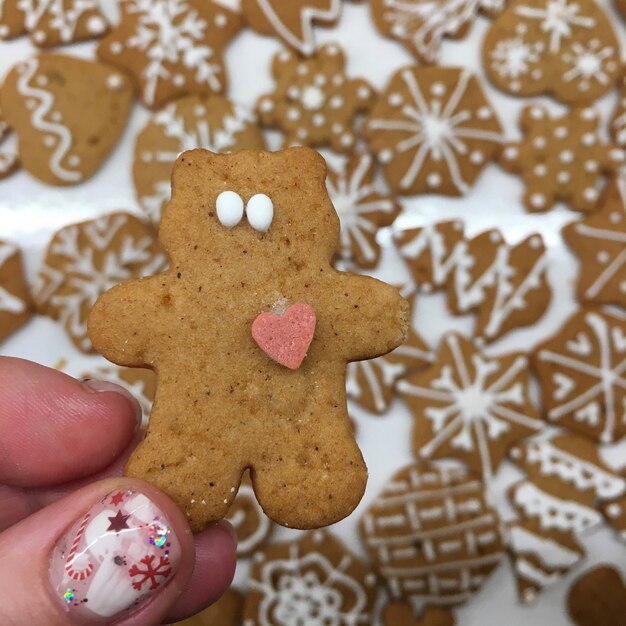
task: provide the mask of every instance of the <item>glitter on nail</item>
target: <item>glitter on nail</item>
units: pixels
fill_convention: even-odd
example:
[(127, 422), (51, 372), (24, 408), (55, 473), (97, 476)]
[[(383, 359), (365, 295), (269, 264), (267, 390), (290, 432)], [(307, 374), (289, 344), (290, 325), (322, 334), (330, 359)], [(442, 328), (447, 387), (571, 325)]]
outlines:
[(167, 537), (171, 531), (168, 527), (161, 525), (157, 523), (152, 523), (149, 528), (150, 533), (149, 538), (149, 544), (157, 546), (155, 547), (163, 548), (167, 542)]
[(66, 603), (70, 604), (74, 599), (75, 598), (75, 594), (71, 588), (67, 588), (67, 589), (63, 595), (63, 597)]

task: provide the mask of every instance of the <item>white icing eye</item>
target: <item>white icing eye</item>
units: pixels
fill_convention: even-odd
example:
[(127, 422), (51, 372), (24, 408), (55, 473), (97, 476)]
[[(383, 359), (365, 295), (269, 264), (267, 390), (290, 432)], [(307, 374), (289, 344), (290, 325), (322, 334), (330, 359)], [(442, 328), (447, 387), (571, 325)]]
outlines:
[(217, 196), (216, 205), (217, 217), (222, 225), (230, 229), (238, 225), (242, 221), (244, 210), (244, 204), (242, 198), (236, 193), (232, 191), (224, 191)]
[(266, 195), (262, 194), (255, 194), (248, 202), (246, 209), (246, 213), (248, 221), (253, 228), (260, 232), (267, 232), (272, 224), (274, 212), (272, 200)]

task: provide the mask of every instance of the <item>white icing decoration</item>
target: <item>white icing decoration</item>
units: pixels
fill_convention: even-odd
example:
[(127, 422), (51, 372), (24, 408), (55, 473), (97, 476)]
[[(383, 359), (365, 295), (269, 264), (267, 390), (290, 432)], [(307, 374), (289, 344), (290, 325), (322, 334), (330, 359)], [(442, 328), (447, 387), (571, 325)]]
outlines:
[[(557, 398), (553, 392), (553, 399), (557, 401), (556, 405), (548, 411), (548, 418), (554, 422), (577, 411), (586, 409), (595, 402), (600, 402), (603, 408), (604, 425), (599, 434), (601, 442), (614, 441), (617, 422), (626, 418), (626, 409), (621, 416), (617, 413), (619, 409), (618, 398), (626, 398), (626, 356), (623, 348), (618, 341), (615, 331), (621, 329), (617, 322), (613, 324), (609, 318), (594, 312), (589, 312), (583, 317), (587, 328), (574, 339), (567, 341), (562, 352), (544, 349), (538, 353), (538, 357), (542, 362), (552, 364), (556, 371), (571, 372), (580, 376), (585, 383), (581, 383), (582, 388), (573, 388), (571, 393), (562, 398)], [(563, 390), (558, 388), (559, 396)]]
[(248, 221), (252, 228), (260, 232), (264, 233), (269, 230), (273, 220), (274, 214), (274, 208), (272, 200), (266, 194), (255, 194), (248, 202), (246, 208), (246, 216)]
[(569, 569), (581, 559), (581, 555), (549, 538), (538, 535), (520, 526), (513, 526), (510, 530), (512, 549), (515, 554), (524, 553), (530, 553), (538, 559), (547, 567), (555, 569)]
[(477, 452), (481, 462), (483, 479), (491, 478), (495, 469), (491, 456), (490, 442), (495, 442), (514, 425), (533, 432), (543, 428), (543, 422), (530, 415), (520, 412), (528, 403), (523, 383), (515, 379), (528, 368), (527, 358), (518, 357), (506, 371), (502, 371), (498, 360), (489, 360), (477, 353), (470, 356), (474, 372), (473, 376), (463, 353), (457, 335), (447, 335), (444, 342), (452, 355), (452, 362), (442, 367), (439, 378), (432, 380), (428, 388), (416, 386), (407, 380), (399, 383), (398, 388), (403, 394), (419, 398), (435, 400), (437, 404), (425, 408), (423, 414), (429, 420), (434, 436), (420, 451), (421, 456), (429, 458), (436, 454), (439, 448), (447, 444), (465, 452)]
[(258, 6), (262, 11), (275, 32), (290, 45), (306, 56), (313, 54), (316, 50), (313, 27), (313, 21), (318, 20), (324, 22), (332, 22), (339, 17), (341, 9), (341, 0), (326, 0), (326, 8), (303, 5), (300, 9), (300, 29), (302, 36), (298, 37), (286, 24), (280, 14), (281, 9), (286, 10), (287, 16), (293, 12), (293, 7), (285, 5), (283, 0), (256, 0)]
[(238, 225), (242, 220), (244, 212), (244, 203), (242, 199), (236, 192), (230, 191), (225, 191), (220, 193), (216, 200), (216, 209), (218, 219), (223, 226), (230, 229)]
[(23, 98), (35, 103), (30, 112), (30, 122), (33, 128), (41, 133), (49, 133), (56, 143), (56, 147), (50, 157), (48, 164), (50, 171), (60, 180), (67, 182), (77, 182), (83, 179), (83, 175), (80, 171), (69, 169), (63, 165), (63, 161), (68, 159), (73, 143), (73, 138), (68, 127), (59, 122), (55, 122), (45, 119), (52, 113), (55, 102), (52, 93), (40, 87), (35, 87), (31, 82), (39, 68), (39, 62), (37, 58), (33, 57), (22, 62), (18, 70), (20, 74), (16, 84), (18, 92)]
[[(461, 175), (458, 158), (462, 158), (471, 151), (472, 141), (481, 142), (501, 143), (503, 138), (500, 132), (469, 126), (465, 123), (477, 120), (477, 111), (469, 109), (471, 103), (467, 101), (466, 91), (473, 77), (469, 72), (461, 71), (452, 92), (446, 101), (434, 96), (429, 100), (424, 96), (413, 71), (408, 68), (400, 72), (407, 98), (412, 104), (405, 104), (398, 112), (403, 116), (386, 119), (375, 118), (368, 120), (368, 128), (372, 131), (397, 132), (402, 134), (392, 149), (398, 154), (414, 150), (414, 156), (399, 185), (403, 189), (409, 189), (415, 182), (428, 160), (435, 162), (444, 161), (452, 182), (459, 192), (465, 192), (470, 188)], [(482, 106), (483, 102), (477, 102), (476, 110)]]
[(137, 27), (124, 44), (127, 48), (139, 50), (146, 58), (147, 62), (141, 74), (145, 84), (143, 88), (143, 98), (148, 105), (154, 104), (157, 89), (160, 81), (173, 79), (176, 67), (181, 66), (187, 71), (192, 73), (191, 80), (200, 85), (208, 85), (214, 93), (221, 91), (223, 83), (220, 77), (222, 70), (219, 63), (212, 62), (215, 58), (214, 50), (205, 43), (210, 37), (210, 28), (206, 21), (199, 16), (198, 11), (189, 6), (187, 0), (129, 0), (125, 6), (125, 11), (137, 15)]
[(610, 67), (604, 67), (615, 63), (615, 49), (611, 46), (600, 47), (600, 43), (598, 39), (590, 41), (586, 46), (579, 42), (573, 42), (569, 51), (563, 53), (562, 58), (571, 68), (564, 73), (562, 78), (566, 83), (578, 81), (578, 89), (583, 92), (588, 91), (593, 80), (603, 85), (607, 85), (612, 77), (605, 70), (610, 71)]

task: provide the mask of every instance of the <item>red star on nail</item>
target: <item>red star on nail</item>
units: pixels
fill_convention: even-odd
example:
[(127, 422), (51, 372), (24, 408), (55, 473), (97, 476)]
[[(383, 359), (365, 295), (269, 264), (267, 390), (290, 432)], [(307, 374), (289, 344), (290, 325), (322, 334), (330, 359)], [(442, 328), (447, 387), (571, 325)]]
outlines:
[(117, 493), (112, 495), (111, 498), (110, 503), (115, 506), (116, 506), (120, 505), (123, 501), (124, 497), (124, 495), (121, 491)]
[(121, 511), (118, 511), (116, 515), (112, 517), (108, 517), (110, 524), (106, 531), (120, 532), (121, 530), (128, 529), (127, 520), (131, 515), (123, 515)]

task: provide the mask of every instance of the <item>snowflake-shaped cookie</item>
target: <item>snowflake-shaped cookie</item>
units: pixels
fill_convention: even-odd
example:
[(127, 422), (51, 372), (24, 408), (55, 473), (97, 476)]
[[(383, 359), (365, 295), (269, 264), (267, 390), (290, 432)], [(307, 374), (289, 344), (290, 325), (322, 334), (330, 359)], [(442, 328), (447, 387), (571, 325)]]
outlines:
[(543, 404), (547, 419), (559, 425), (569, 427), (603, 443), (617, 441), (626, 434), (626, 319), (608, 314), (598, 309), (590, 308), (581, 310), (571, 317), (557, 334), (537, 348), (533, 357), (533, 363), (537, 371), (543, 394)]
[(445, 0), (441, 1), (425, 0), (372, 0), (371, 5), (372, 16), (379, 31), (384, 35), (398, 40), (425, 64), (437, 63), (440, 48), (445, 38), (460, 39), (466, 35), (479, 13), (494, 15), (500, 12), (505, 4), (505, 0)]
[(160, 222), (163, 207), (170, 198), (171, 174), (172, 165), (180, 153), (190, 149), (203, 148), (219, 153), (250, 149), (263, 149), (265, 143), (255, 115), (247, 109), (220, 96), (214, 95), (209, 97), (191, 96), (178, 99), (153, 115), (136, 139), (133, 178), (138, 200), (152, 222), (156, 224)]
[(125, 213), (115, 213), (94, 220), (64, 227), (54, 235), (47, 251), (45, 261), (38, 275), (34, 290), (34, 299), (39, 311), (59, 321), (63, 326), (76, 347), (85, 352), (91, 352), (93, 348), (87, 334), (87, 320), (92, 307), (100, 295), (120, 283), (156, 273), (165, 268), (166, 260), (152, 230), (137, 218)]
[(581, 220), (566, 225), (562, 231), (564, 239), (578, 257), (581, 263), (579, 272), (577, 293), (579, 301), (600, 304), (615, 304), (626, 308), (626, 178), (622, 174), (611, 181), (603, 197), (600, 209)]
[(328, 192), (339, 217), (341, 226), (339, 256), (341, 261), (352, 262), (362, 268), (374, 268), (379, 262), (381, 251), (376, 239), (378, 229), (392, 224), (401, 211), (401, 206), (389, 192), (382, 191), (376, 180), (376, 165), (374, 159), (368, 153), (355, 153), (339, 168), (329, 167), (327, 182)]
[(533, 234), (516, 244), (508, 244), (498, 230), (487, 231), (470, 239), (465, 237), (463, 223), (458, 220), (433, 224), (419, 228), (398, 231), (395, 236), (397, 248), (415, 279), (418, 289), (425, 292), (446, 288), (448, 305), (453, 314), (462, 315), (474, 311), (478, 314), (475, 335), (482, 341), (491, 341), (514, 329), (533, 324), (543, 316), (551, 299), (551, 288), (547, 279), (547, 254), (544, 242), (539, 234)]
[(448, 334), (442, 341), (436, 362), (430, 367), (412, 375), (398, 384), (398, 388), (415, 417), (413, 444), (415, 455), (425, 459), (437, 459), (451, 457), (461, 459), (486, 479), (491, 479), (511, 446), (517, 441), (536, 432), (544, 426), (528, 396), (529, 368), (528, 359), (520, 353), (507, 354), (497, 358), (489, 358), (474, 348), (471, 342), (457, 334)]
[(595, 100), (610, 90), (620, 77), (620, 49), (619, 42), (608, 18), (594, 0), (513, 0), (501, 15), (494, 21), (486, 35), (483, 46), (483, 65), (489, 78), (497, 87), (510, 94), (527, 97), (547, 93), (568, 104), (581, 104)]
[(322, 47), (316, 55), (305, 60), (288, 51), (279, 52), (274, 58), (272, 71), (276, 84), (274, 92), (261, 97), (257, 104), (258, 115), (263, 125), (280, 128), (285, 134), (284, 145), (330, 146), (339, 153), (352, 152), (357, 139), (353, 124), (356, 113), (369, 110), (376, 95), (371, 85), (365, 80), (348, 78), (345, 72), (345, 55), (337, 44), (329, 44)]
[[(478, 592), (491, 572), (498, 566), (503, 556), (503, 541), (498, 514), (488, 504), (483, 483), (465, 470), (428, 467), (417, 464), (405, 467), (397, 472), (367, 510), (360, 521), (359, 530), (366, 548), (394, 598), (405, 597), (416, 612), (421, 612), (424, 605), (453, 606), (465, 602)], [(389, 626), (405, 626), (405, 622), (396, 622)]]
[(221, 51), (238, 32), (241, 26), (241, 19), (238, 14), (213, 1), (205, 0), (127, 0), (122, 5), (122, 15), (120, 23), (99, 45), (98, 54), (101, 59), (127, 69), (135, 78), (139, 86), (142, 102), (150, 108), (159, 108), (171, 99), (188, 94), (200, 94), (223, 93), (228, 85)]
[(528, 211), (535, 212), (548, 211), (558, 199), (566, 202), (572, 209), (580, 211), (591, 211), (596, 208), (602, 187), (603, 177), (610, 174), (623, 165), (626, 153), (614, 145), (604, 143), (598, 133), (599, 117), (593, 108), (577, 108), (560, 117), (550, 117), (546, 108), (539, 105), (528, 105), (521, 112), (520, 126), (525, 138), (521, 142), (506, 144), (500, 157), (500, 164), (510, 172), (521, 174), (526, 186), (523, 202)]
[(102, 36), (109, 28), (107, 0), (1, 0), (0, 5), (0, 39), (10, 39), (27, 32), (36, 46), (49, 47), (81, 41)]
[(340, 541), (327, 532), (315, 531), (302, 535), (298, 541), (273, 545), (254, 555), (244, 609), (244, 626), (259, 624), (270, 626), (285, 626), (300, 623), (348, 625), (366, 624), (370, 623), (377, 592), (377, 577), (361, 560), (349, 552)]
[(0, 342), (26, 323), (32, 315), (32, 304), (24, 274), (21, 253), (18, 248), (4, 241), (0, 241)]
[(435, 193), (449, 195), (460, 195), (467, 192), (485, 166), (497, 153), (503, 140), (501, 126), (476, 77), (461, 68), (407, 67), (394, 74), (381, 98), (370, 114), (364, 125), (364, 135), (383, 166), (388, 183), (395, 192), (402, 194)]

